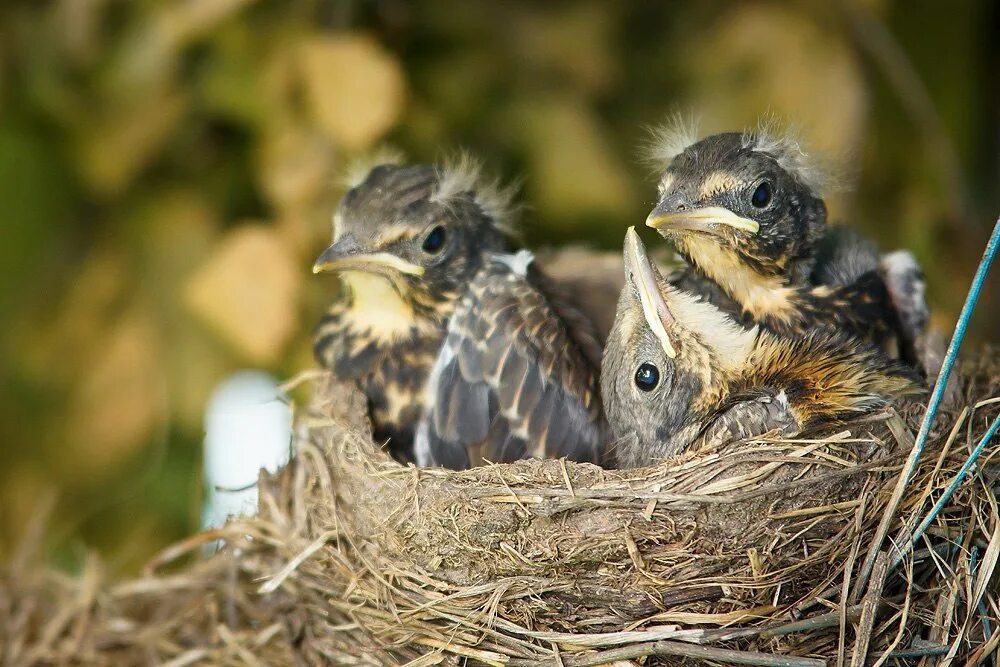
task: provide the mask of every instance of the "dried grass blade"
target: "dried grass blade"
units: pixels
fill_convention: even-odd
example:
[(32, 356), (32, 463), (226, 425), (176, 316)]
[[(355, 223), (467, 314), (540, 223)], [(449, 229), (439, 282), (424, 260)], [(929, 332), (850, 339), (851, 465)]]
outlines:
[(1000, 218), (998, 218), (972, 282), (935, 384), (911, 452), (876, 531), (875, 537), (866, 556), (852, 596), (856, 600), (867, 585), (883, 542), (888, 535), (890, 527), (908, 484), (916, 468), (930, 433), (931, 427), (945, 393), (947, 385), (983, 285), (1000, 244)]

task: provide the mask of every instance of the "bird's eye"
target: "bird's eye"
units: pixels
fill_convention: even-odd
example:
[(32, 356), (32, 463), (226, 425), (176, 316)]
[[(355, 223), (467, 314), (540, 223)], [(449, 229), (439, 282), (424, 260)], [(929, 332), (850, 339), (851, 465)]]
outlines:
[(751, 197), (751, 202), (754, 207), (759, 208), (764, 208), (772, 201), (772, 185), (767, 181), (762, 181), (754, 191)]
[(439, 225), (432, 229), (425, 238), (421, 248), (428, 253), (435, 254), (440, 251), (444, 244), (445, 240), (445, 231), (444, 227)]
[(652, 364), (648, 363), (643, 363), (637, 370), (634, 379), (636, 385), (641, 391), (648, 392), (656, 388), (659, 382), (660, 377), (658, 369)]

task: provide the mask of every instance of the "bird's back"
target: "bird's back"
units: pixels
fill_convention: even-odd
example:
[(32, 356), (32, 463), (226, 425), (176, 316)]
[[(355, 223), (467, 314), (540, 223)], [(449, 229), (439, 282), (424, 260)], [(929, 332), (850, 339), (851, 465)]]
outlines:
[(541, 278), (531, 266), (531, 254), (523, 251), (514, 255), (492, 255), (466, 290), (449, 322), (446, 337), (428, 382), (425, 409), (416, 437), (417, 462), (422, 465), (439, 465), (460, 470), (487, 461), (502, 462), (531, 457), (567, 457), (573, 460), (599, 462), (604, 428), (598, 389), (598, 369), (592, 357), (599, 358), (600, 347), (592, 327), (569, 305), (549, 301)]
[(800, 338), (778, 338), (765, 332), (743, 371), (732, 383), (725, 405), (729, 406), (764, 394), (781, 395), (795, 415), (802, 429), (822, 422), (838, 420), (886, 405), (895, 398), (920, 394), (922, 390), (916, 371), (891, 358), (874, 346), (836, 331), (815, 330)]

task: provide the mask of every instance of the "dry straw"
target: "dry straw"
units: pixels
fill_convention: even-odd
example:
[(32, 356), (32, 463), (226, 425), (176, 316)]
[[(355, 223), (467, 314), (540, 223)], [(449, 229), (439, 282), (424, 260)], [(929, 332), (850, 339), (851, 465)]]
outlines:
[[(461, 664), (562, 666), (664, 664), (824, 665), (900, 664), (905, 657), (928, 664), (981, 664), (1000, 642), (1000, 603), (995, 574), (1000, 547), (1000, 514), (994, 492), (1000, 475), (991, 446), (899, 567), (891, 569), (892, 553), (879, 549), (867, 594), (851, 600), (852, 584), (909, 452), (922, 409), (914, 404), (794, 440), (761, 440), (693, 454), (666, 465), (619, 472), (550, 459), (452, 472), (404, 467), (388, 459), (367, 435), (363, 401), (356, 393), (320, 377), (312, 404), (297, 416), (296, 458), (279, 476), (261, 478), (260, 514), (169, 548), (137, 580), (106, 582), (96, 561), (88, 561), (82, 573), (73, 577), (32, 564), (29, 543), (0, 580), (0, 664), (322, 665)], [(891, 540), (904, 541), (958, 471), (1000, 406), (1000, 365), (990, 349), (965, 376), (960, 409), (942, 410), (889, 529)], [(188, 556), (214, 539), (225, 547), (209, 559)]]

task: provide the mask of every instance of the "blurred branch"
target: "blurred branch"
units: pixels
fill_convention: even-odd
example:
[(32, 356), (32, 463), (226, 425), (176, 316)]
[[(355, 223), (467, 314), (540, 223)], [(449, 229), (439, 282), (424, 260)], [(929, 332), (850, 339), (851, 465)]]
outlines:
[(947, 187), (952, 214), (949, 223), (972, 229), (981, 229), (970, 192), (953, 144), (927, 88), (905, 51), (882, 20), (870, 11), (864, 3), (851, 0), (837, 0), (833, 3), (844, 19), (849, 29), (849, 35), (857, 48), (875, 64), (899, 99), (908, 115), (921, 132), (928, 155)]

